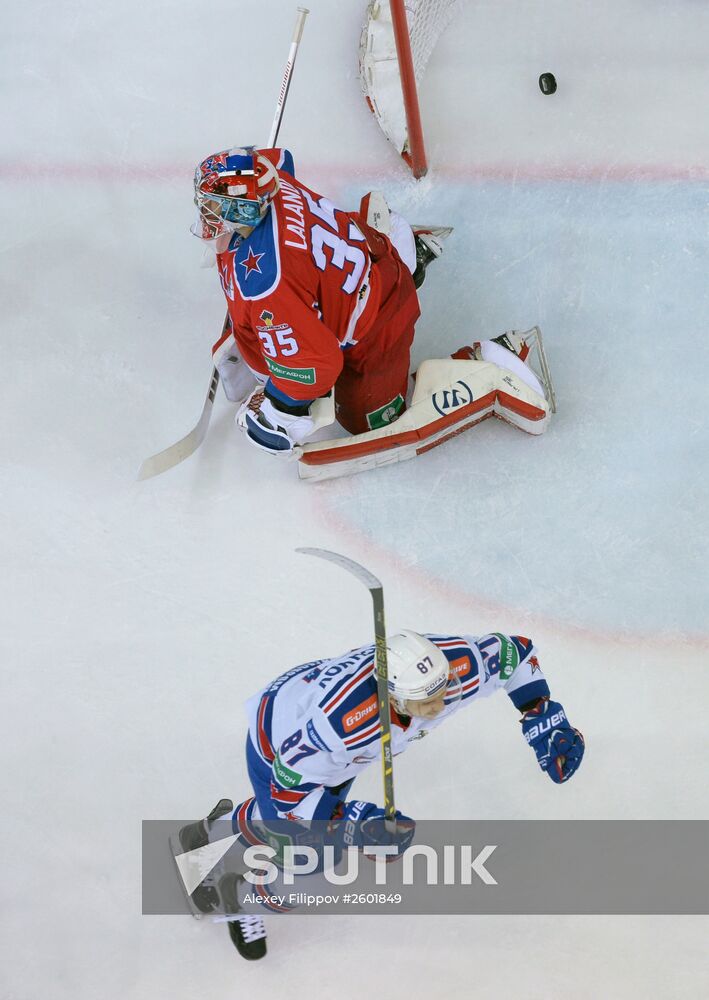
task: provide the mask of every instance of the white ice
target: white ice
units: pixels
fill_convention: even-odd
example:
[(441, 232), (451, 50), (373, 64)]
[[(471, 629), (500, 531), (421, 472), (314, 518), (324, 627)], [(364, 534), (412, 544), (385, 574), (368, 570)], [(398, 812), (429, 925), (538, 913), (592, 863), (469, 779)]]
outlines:
[[(267, 138), (296, 7), (281, 0), (104, 4), (31, 0), (6, 10), (1, 44), (3, 393), (2, 398), (3, 840), (1, 995), (9, 1000), (144, 1000), (209, 996), (354, 995), (357, 984), (392, 997), (673, 998), (707, 995), (706, 917), (291, 918), (270, 921), (268, 960), (248, 965), (230, 947), (224, 929), (182, 918), (140, 916), (140, 820), (202, 816), (221, 795), (246, 797), (242, 700), (287, 666), (364, 642), (370, 630), (367, 594), (337, 570), (293, 554), (296, 544), (330, 547), (363, 561), (386, 582), (388, 625), (426, 630), (516, 631), (536, 638), (552, 688), (588, 739), (587, 760), (573, 781), (559, 789), (539, 773), (504, 697), (480, 705), (396, 763), (397, 804), (416, 818), (702, 819), (707, 817), (707, 384), (708, 5), (694, 0), (514, 0), (469, 2), (433, 54), (421, 97), (432, 170), (416, 185), (384, 140), (360, 96), (355, 51), (365, 0), (313, 0), (281, 134), (307, 184), (351, 207), (373, 186), (413, 221), (455, 225), (444, 259), (428, 271), (414, 361), (511, 329), (541, 324), (557, 387), (560, 411), (547, 436), (535, 440), (493, 421), (410, 463), (315, 487), (245, 446), (232, 425), (233, 408), (220, 396), (208, 439), (196, 456), (157, 480), (136, 483), (139, 462), (186, 432), (199, 415), (224, 306), (214, 271), (199, 270), (200, 248), (190, 233), (193, 165), (212, 150)], [(369, 773), (357, 786), (359, 796), (380, 799), (379, 774)], [(542, 97), (536, 78), (547, 69), (557, 76), (558, 93)]]

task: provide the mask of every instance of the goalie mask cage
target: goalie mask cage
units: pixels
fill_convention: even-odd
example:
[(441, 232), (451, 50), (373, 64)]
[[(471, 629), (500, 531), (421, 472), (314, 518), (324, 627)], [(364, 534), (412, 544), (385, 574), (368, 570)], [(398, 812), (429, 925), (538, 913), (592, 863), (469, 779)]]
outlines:
[(385, 134), (408, 164), (416, 178), (426, 175), (427, 167), (417, 90), (436, 42), (462, 4), (462, 0), (372, 0), (367, 9), (367, 17), (360, 41), (360, 77), (366, 100)]

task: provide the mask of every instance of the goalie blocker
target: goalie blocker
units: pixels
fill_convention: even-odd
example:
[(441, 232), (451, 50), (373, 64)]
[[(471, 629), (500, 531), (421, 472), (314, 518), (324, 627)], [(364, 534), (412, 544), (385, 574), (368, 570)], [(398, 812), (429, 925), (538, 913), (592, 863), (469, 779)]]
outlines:
[[(528, 433), (538, 435), (545, 431), (551, 414), (556, 411), (555, 395), (539, 326), (519, 335), (537, 353), (538, 376), (513, 355), (508, 360), (509, 368), (484, 360), (433, 359), (425, 361), (419, 366), (411, 405), (395, 422), (378, 429), (344, 438), (307, 443), (297, 450), (299, 478), (318, 481), (343, 476), (410, 459), (435, 447), (490, 417), (495, 416)], [(330, 397), (316, 401), (318, 425), (322, 426), (334, 421), (334, 402)]]

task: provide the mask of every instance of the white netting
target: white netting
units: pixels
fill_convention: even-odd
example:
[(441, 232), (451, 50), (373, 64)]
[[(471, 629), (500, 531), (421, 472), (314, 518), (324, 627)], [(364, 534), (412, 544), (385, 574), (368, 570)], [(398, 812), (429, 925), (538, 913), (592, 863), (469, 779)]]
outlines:
[[(367, 18), (360, 41), (360, 73), (363, 90), (370, 106), (387, 138), (394, 144), (400, 153), (409, 153), (406, 118), (389, 0), (372, 0), (367, 9)], [(438, 39), (462, 4), (464, 0), (405, 0), (405, 5), (416, 84), (422, 79), (427, 64)]]
[(450, 22), (457, 10), (462, 5), (462, 0), (406, 0), (405, 4), (416, 80), (417, 84), (420, 82), (431, 54), (440, 35)]

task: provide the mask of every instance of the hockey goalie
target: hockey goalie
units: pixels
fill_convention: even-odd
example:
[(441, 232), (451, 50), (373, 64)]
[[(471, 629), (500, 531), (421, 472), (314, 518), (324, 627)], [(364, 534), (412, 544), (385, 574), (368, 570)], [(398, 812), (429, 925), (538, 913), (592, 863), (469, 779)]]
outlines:
[[(528, 433), (542, 434), (555, 407), (553, 389), (539, 328), (465, 345), (448, 358), (427, 360), (410, 376), (410, 352), (420, 308), (417, 294), (430, 263), (440, 257), (449, 228), (410, 225), (389, 207), (378, 191), (365, 195), (358, 211), (344, 211), (296, 179), (293, 157), (288, 150), (243, 147), (212, 154), (196, 168), (195, 201), (199, 214), (191, 231), (214, 251), (229, 316), (212, 354), (228, 400), (239, 404), (235, 423), (252, 445), (271, 455), (297, 460), (301, 478), (324, 479), (414, 457), (494, 414)], [(529, 364), (535, 351), (536, 370)]]

